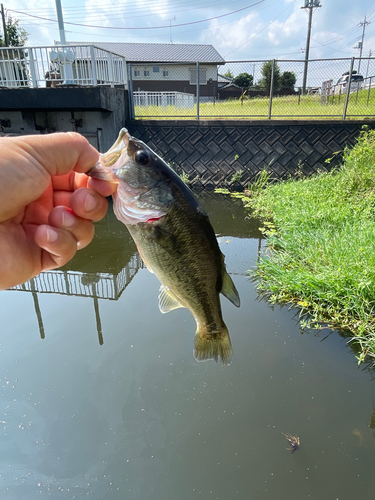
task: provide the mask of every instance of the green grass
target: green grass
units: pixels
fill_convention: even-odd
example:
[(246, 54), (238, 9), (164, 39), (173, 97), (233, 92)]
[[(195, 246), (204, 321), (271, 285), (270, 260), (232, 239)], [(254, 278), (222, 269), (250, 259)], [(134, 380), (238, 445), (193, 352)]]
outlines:
[(309, 320), (302, 320), (302, 326), (319, 328), (321, 324), (344, 329), (351, 334), (353, 339), (360, 346), (359, 363), (367, 356), (375, 357), (375, 131), (364, 130), (352, 150), (346, 150), (342, 167), (329, 173), (321, 173), (313, 177), (287, 181), (267, 186), (252, 193), (246, 192), (242, 197), (255, 216), (259, 217), (264, 221), (262, 230), (267, 238), (267, 251), (260, 259), (256, 269), (250, 273), (258, 280), (259, 293), (266, 295), (272, 302), (295, 304), (300, 307), (302, 316), (307, 315)]
[[(346, 95), (330, 97), (328, 104), (322, 104), (320, 95), (298, 97), (298, 95), (273, 98), (272, 113), (273, 118), (285, 118), (294, 119), (301, 118), (342, 119)], [(250, 117), (260, 119), (268, 119), (269, 97), (246, 99), (242, 102), (238, 99), (211, 103), (201, 103), (199, 113), (202, 118), (224, 117), (229, 118), (246, 118)], [(347, 113), (348, 117), (359, 119), (375, 115), (375, 88), (370, 90), (370, 95), (366, 89), (350, 95)], [(163, 118), (182, 117), (188, 119), (196, 119), (196, 108), (176, 108), (172, 106), (164, 107), (151, 106), (147, 107), (135, 106), (135, 114), (136, 118)], [(369, 100), (367, 105), (368, 96)]]

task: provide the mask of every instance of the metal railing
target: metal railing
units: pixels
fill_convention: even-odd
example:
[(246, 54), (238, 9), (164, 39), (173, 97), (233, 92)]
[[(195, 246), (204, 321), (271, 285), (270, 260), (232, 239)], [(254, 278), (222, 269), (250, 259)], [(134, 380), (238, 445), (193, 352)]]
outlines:
[[(153, 73), (153, 66), (145, 64), (128, 66), (129, 89), (134, 89), (130, 96), (130, 114), (132, 118), (148, 119), (153, 118), (176, 118), (207, 119), (211, 118), (291, 119), (303, 118), (314, 119), (349, 119), (375, 117), (375, 58), (309, 59), (306, 92), (302, 91), (305, 60), (275, 60), (227, 61), (225, 65), (211, 66), (201, 62), (160, 66), (160, 71)], [(164, 94), (185, 96), (179, 98), (179, 106), (176, 99), (170, 97), (168, 102), (155, 96)], [(363, 73), (359, 75), (356, 70), (360, 62)], [(346, 84), (341, 83), (346, 77)], [(194, 106), (190, 105), (194, 98)]]
[(27, 87), (31, 88), (46, 87), (54, 87), (61, 84), (91, 85), (95, 86), (102, 85), (124, 85), (127, 89), (127, 68), (125, 58), (113, 53), (95, 46), (96, 45), (78, 45), (31, 47), (8, 47), (0, 48), (0, 87), (15, 88)]
[(13, 287), (11, 290), (45, 293), (85, 297), (93, 297), (103, 299), (117, 300), (125, 289), (130, 283), (138, 270), (144, 267), (142, 260), (138, 254), (134, 254), (127, 265), (116, 275), (107, 273), (84, 273), (76, 271), (63, 271), (59, 270), (45, 271), (26, 283)]

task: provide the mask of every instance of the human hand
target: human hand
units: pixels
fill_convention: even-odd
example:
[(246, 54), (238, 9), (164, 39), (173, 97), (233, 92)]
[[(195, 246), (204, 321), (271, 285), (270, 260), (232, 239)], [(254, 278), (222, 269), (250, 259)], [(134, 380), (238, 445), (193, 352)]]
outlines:
[(99, 221), (106, 213), (108, 204), (105, 198), (115, 192), (116, 186), (107, 182), (90, 178), (84, 174), (97, 162), (99, 154), (82, 135), (74, 133), (60, 133), (46, 135), (0, 138), (0, 291), (24, 282), (38, 274), (42, 271), (62, 266), (74, 256), (77, 250), (86, 247), (92, 240), (94, 233), (93, 221)]

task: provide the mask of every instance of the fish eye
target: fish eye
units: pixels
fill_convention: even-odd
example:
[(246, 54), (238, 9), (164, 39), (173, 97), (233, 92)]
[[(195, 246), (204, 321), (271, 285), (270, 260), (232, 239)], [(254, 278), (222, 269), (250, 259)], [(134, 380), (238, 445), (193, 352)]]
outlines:
[(150, 155), (147, 151), (143, 150), (139, 150), (135, 153), (134, 158), (135, 162), (138, 164), (142, 166), (147, 166), (150, 162), (151, 161), (151, 157)]

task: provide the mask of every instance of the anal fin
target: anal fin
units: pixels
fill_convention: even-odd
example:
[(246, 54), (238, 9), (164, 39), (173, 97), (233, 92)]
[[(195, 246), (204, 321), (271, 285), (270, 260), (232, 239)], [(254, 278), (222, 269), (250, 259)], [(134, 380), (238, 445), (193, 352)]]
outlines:
[(166, 290), (166, 289), (163, 285), (160, 287), (159, 300), (159, 310), (163, 313), (167, 313), (175, 309), (185, 307), (177, 300), (179, 299), (175, 298), (171, 292)]

